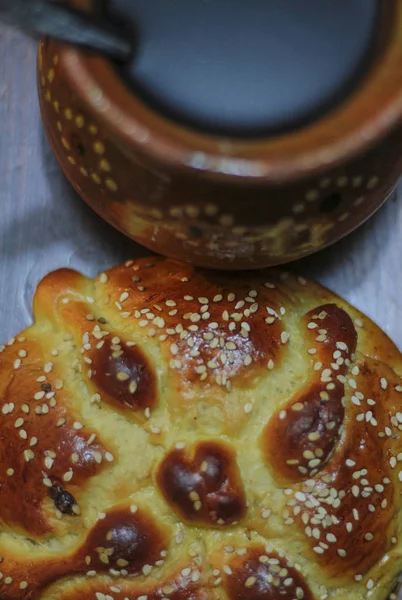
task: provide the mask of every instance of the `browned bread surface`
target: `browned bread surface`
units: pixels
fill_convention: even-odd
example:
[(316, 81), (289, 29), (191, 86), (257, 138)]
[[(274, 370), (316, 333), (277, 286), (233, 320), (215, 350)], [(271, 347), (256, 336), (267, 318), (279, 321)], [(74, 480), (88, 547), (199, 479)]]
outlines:
[(392, 591), (401, 567), (401, 531), (402, 431), (402, 362), (400, 352), (376, 325), (330, 291), (303, 279), (273, 271), (240, 275), (201, 271), (170, 260), (154, 258), (127, 262), (92, 280), (68, 269), (52, 273), (40, 283), (34, 301), (35, 324), (1, 348), (0, 359), (0, 520), (0, 599), (5, 600), (307, 600), (385, 600)]

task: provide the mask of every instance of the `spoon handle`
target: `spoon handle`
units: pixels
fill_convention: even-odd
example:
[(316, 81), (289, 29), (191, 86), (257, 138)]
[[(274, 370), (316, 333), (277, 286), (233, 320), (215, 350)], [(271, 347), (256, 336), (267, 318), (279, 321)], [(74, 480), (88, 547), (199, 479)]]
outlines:
[(0, 19), (32, 34), (37, 34), (41, 36), (47, 36), (94, 51), (102, 53), (120, 61), (126, 61), (131, 57), (132, 49), (130, 41), (125, 37), (117, 26), (111, 22), (101, 18), (97, 15), (88, 14), (60, 4), (43, 0), (0, 0)]

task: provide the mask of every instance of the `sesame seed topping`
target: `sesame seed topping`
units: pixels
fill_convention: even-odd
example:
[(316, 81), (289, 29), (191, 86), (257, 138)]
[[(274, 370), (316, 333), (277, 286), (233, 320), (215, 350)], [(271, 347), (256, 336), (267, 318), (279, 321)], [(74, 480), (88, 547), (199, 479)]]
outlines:
[(245, 583), (245, 587), (247, 588), (251, 588), (256, 582), (257, 581), (256, 577), (252, 576), (250, 578), (249, 576)]

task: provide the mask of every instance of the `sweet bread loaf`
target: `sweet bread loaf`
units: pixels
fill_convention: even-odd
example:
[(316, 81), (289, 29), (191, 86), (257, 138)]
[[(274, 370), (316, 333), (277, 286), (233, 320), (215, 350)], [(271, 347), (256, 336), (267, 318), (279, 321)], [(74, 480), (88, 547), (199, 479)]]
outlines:
[(41, 282), (34, 298), (34, 324), (1, 348), (0, 361), (0, 561), (0, 599), (5, 600), (361, 600), (386, 600), (393, 593), (401, 565), (402, 395), (402, 361), (399, 351), (377, 326), (331, 292), (301, 278), (275, 272), (228, 274), (200, 271), (170, 260), (155, 258), (128, 262), (92, 280), (68, 269), (52, 273)]

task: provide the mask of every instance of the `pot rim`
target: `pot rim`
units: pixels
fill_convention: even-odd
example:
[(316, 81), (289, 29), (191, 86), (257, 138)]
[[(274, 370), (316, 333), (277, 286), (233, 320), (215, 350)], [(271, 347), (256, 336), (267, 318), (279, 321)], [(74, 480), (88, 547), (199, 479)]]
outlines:
[(384, 48), (354, 93), (345, 101), (318, 121), (287, 135), (255, 140), (246, 140), (203, 134), (169, 120), (149, 107), (127, 87), (106, 59), (89, 55), (75, 48), (63, 44), (59, 45), (59, 59), (69, 83), (86, 107), (110, 132), (124, 144), (126, 153), (137, 153), (163, 166), (188, 172), (198, 172), (216, 179), (242, 179), (259, 183), (278, 183), (314, 176), (351, 158), (366, 151), (380, 139), (386, 136), (402, 118), (402, 0), (389, 0), (383, 8), (387, 40)]

